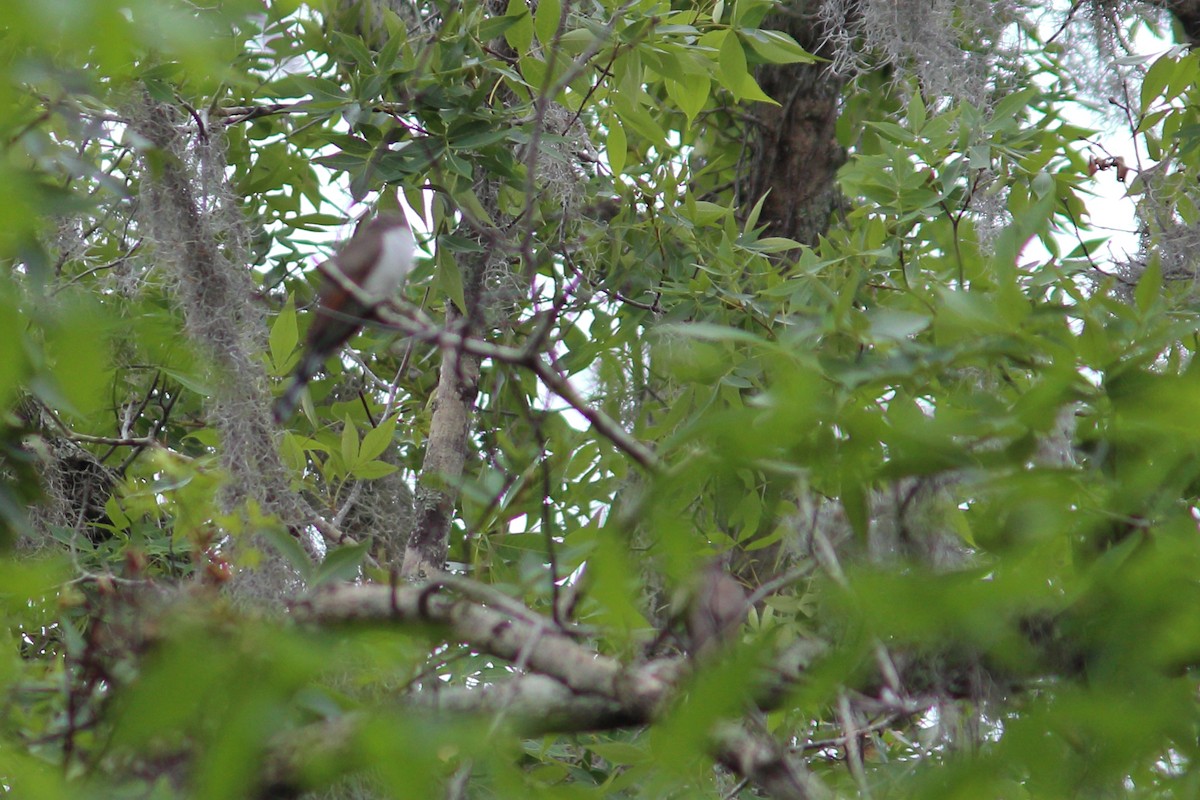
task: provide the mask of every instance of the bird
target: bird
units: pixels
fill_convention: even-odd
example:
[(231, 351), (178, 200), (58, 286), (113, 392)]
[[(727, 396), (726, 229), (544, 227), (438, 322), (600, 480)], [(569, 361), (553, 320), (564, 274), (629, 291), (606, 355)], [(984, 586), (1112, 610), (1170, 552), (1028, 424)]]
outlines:
[(749, 598), (744, 588), (728, 571), (728, 558), (716, 558), (709, 561), (695, 577), (684, 619), (692, 654), (698, 658), (704, 658), (719, 650), (733, 640), (740, 626), (746, 619), (749, 608)]
[[(379, 209), (375, 217), (359, 226), (352, 238), (331, 258), (317, 267), (325, 277), (319, 296), (314, 318), (308, 329), (305, 346), (287, 388), (274, 404), (274, 417), (277, 423), (282, 423), (294, 414), (306, 385), (322, 368), (326, 360), (376, 315), (378, 307), (391, 298), (414, 265), (415, 241), (402, 208)], [(350, 291), (345, 282), (356, 286), (358, 291)]]

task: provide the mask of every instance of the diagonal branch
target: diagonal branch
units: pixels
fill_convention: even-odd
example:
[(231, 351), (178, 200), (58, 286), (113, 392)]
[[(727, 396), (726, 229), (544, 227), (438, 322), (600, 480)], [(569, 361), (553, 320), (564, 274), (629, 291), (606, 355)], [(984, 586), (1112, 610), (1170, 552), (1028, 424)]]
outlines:
[(596, 432), (608, 439), (615, 445), (629, 455), (643, 467), (651, 471), (659, 469), (660, 463), (655, 453), (622, 428), (617, 422), (601, 411), (587, 404), (572, 385), (547, 362), (536, 356), (530, 356), (525, 363), (535, 373), (548, 389), (560, 397), (592, 424)]
[(597, 433), (609, 440), (647, 470), (658, 470), (662, 464), (653, 451), (626, 431), (611, 417), (588, 404), (570, 382), (535, 351), (492, 344), (461, 334), (439, 325), (417, 313), (400, 313), (385, 310), (380, 312), (380, 318), (386, 325), (420, 340), (435, 342), (442, 347), (531, 369), (549, 390), (561, 398), (589, 422)]
[[(415, 711), (504, 715), (523, 735), (535, 736), (557, 731), (599, 730), (652, 724), (693, 670), (688, 659), (666, 658), (628, 665), (575, 641), (549, 619), (526, 609), (516, 616), (448, 592), (478, 595), (468, 580), (455, 578), (422, 585), (383, 586), (377, 585), (333, 587), (299, 603), (293, 609), (299, 619), (320, 624), (369, 621), (392, 621), (443, 625), (449, 629), (448, 638), (466, 642), (471, 648), (513, 661), (519, 660), (535, 672), (502, 682), (421, 693), (408, 698)], [(821, 782), (804, 768), (802, 762), (766, 732), (756, 730), (750, 720), (724, 722), (711, 733), (710, 752), (717, 761), (756, 784), (773, 797), (798, 800), (824, 800), (832, 796)], [(779, 668), (768, 681), (795, 679), (796, 664), (791, 670)]]

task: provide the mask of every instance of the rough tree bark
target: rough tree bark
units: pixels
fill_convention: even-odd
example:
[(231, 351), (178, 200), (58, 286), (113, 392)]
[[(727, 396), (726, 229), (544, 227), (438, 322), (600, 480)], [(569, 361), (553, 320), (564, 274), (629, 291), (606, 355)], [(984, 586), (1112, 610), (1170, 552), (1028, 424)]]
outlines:
[(1200, 0), (1166, 0), (1162, 5), (1174, 14), (1181, 27), (1187, 42), (1195, 46), (1200, 45)]
[[(429, 439), (415, 498), (414, 524), (405, 551), (401, 574), (407, 581), (431, 577), (443, 569), (448, 553), (449, 535), (458, 495), (458, 482), (462, 477), (467, 457), (471, 430), (471, 413), (479, 388), (480, 358), (455, 347), (447, 347), (443, 352), (440, 374), (434, 402)], [(452, 329), (462, 318), (449, 303), (445, 323)]]
[[(845, 159), (845, 151), (835, 139), (839, 97), (846, 80), (831, 73), (824, 63), (765, 66), (758, 71), (757, 78), (762, 89), (780, 105), (762, 104), (755, 106), (752, 127), (753, 153), (747, 166), (749, 173), (741, 188), (741, 199), (752, 204), (766, 194), (760, 220), (768, 224), (769, 235), (787, 237), (812, 246), (827, 228), (832, 213), (842, 201), (833, 179)], [(816, 15), (820, 0), (800, 0), (778, 13), (767, 27), (784, 30), (809, 52), (822, 54), (822, 35)]]

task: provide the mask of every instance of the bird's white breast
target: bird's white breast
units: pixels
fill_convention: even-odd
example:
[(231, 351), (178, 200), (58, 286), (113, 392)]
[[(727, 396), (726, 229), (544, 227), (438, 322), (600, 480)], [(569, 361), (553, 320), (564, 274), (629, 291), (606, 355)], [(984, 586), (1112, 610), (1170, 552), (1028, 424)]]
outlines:
[(379, 259), (376, 266), (366, 277), (361, 288), (378, 302), (389, 299), (412, 269), (415, 250), (415, 241), (410, 230), (403, 227), (395, 227), (383, 233)]

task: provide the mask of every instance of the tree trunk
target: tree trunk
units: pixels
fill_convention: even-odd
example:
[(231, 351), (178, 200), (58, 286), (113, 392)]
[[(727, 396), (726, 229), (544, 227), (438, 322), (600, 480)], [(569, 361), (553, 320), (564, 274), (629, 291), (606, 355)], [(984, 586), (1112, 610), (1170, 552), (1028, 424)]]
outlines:
[[(757, 73), (758, 84), (781, 105), (759, 104), (755, 109), (753, 140), (754, 152), (740, 195), (751, 204), (767, 193), (760, 220), (768, 225), (768, 235), (789, 237), (805, 244), (814, 245), (827, 227), (831, 214), (842, 202), (833, 178), (845, 159), (845, 149), (836, 141), (838, 102), (845, 79), (831, 73), (825, 63), (764, 66)], [(819, 2), (800, 0), (765, 26), (786, 31), (809, 52), (821, 54), (821, 34), (816, 14)]]

